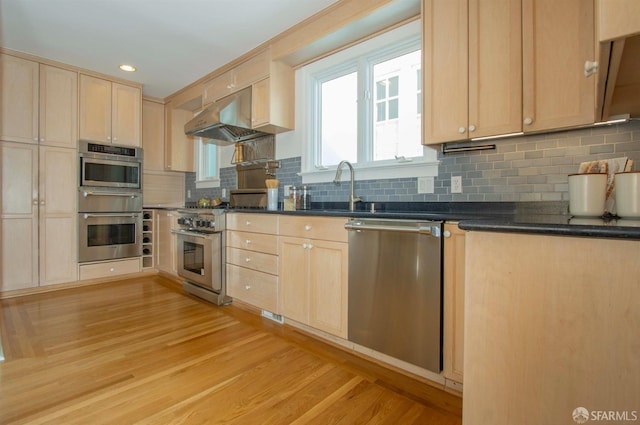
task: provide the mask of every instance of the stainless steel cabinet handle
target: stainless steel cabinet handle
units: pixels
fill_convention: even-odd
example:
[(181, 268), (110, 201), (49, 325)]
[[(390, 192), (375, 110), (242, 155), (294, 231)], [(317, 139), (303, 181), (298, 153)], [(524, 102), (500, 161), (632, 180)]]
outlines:
[(90, 218), (109, 217), (125, 217), (136, 218), (136, 214), (119, 214), (117, 213), (93, 214), (86, 213), (82, 216), (86, 219)]
[(83, 195), (84, 197), (93, 196), (110, 196), (129, 197), (134, 198), (138, 196), (138, 194), (137, 193), (127, 192), (99, 192), (83, 191)]
[(366, 230), (387, 231), (391, 231), (413, 233), (432, 234), (432, 226), (420, 227), (399, 226), (387, 225), (355, 225), (350, 223), (346, 223), (344, 227), (348, 230)]

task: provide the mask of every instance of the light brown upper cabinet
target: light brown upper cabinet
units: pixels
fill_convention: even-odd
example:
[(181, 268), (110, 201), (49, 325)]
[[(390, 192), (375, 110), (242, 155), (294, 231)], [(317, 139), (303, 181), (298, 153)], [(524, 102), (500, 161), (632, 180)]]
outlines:
[(106, 143), (135, 146), (141, 146), (141, 92), (140, 88), (126, 85), (86, 75), (81, 74), (80, 79), (80, 139)]
[(578, 126), (594, 122), (595, 82), (593, 77), (584, 77), (585, 62), (594, 60), (594, 25), (593, 2), (588, 0), (568, 0), (560, 2), (552, 0), (423, 0), (423, 67), (424, 71), (423, 114), (423, 143), (430, 144), (520, 132), (530, 132)]
[(0, 74), (2, 79), (0, 119), (0, 136), (1, 140), (53, 146), (66, 147), (75, 149), (77, 145), (77, 113), (78, 109), (77, 90), (77, 72), (47, 65), (5, 54), (0, 54)]
[(165, 169), (170, 171), (195, 172), (195, 163), (194, 159), (195, 147), (195, 137), (184, 134), (184, 125), (195, 116), (191, 111), (172, 107), (174, 103), (170, 102), (165, 105), (165, 138), (164, 153)]
[(596, 119), (605, 121), (616, 115), (629, 114), (633, 117), (640, 116), (640, 60), (640, 3), (636, 0), (599, 0), (596, 4), (596, 16), (599, 42), (598, 47), (599, 53)]
[(624, 38), (631, 36), (640, 34), (640, 19), (637, 18), (640, 14), (640, 3), (636, 0), (597, 0), (599, 27), (599, 41), (605, 41)]
[(250, 86), (252, 87), (252, 128), (274, 134), (293, 129), (294, 125), (294, 73), (291, 67), (281, 62), (271, 60), (271, 51), (267, 49), (255, 55), (224, 73), (213, 78), (204, 84), (202, 103), (207, 105), (223, 97)]
[(292, 68), (285, 64), (280, 62), (272, 62), (270, 76), (252, 85), (252, 128), (269, 133), (276, 134), (290, 130), (294, 128), (294, 74)]
[(269, 76), (270, 68), (270, 52), (266, 50), (241, 63), (235, 67), (204, 84), (203, 104), (211, 103), (219, 99), (246, 87)]
[(594, 5), (593, 0), (523, 0), (523, 132), (529, 132), (563, 128), (595, 123), (595, 92), (596, 82), (594, 76), (584, 76), (585, 61), (595, 61)]
[(39, 131), (39, 141), (42, 145), (63, 147), (77, 149), (78, 105), (78, 76), (77, 72), (40, 64), (40, 78)]
[(164, 117), (164, 104), (148, 100), (143, 100), (142, 105), (142, 146), (144, 150), (144, 171), (164, 171), (165, 162), (164, 157), (165, 130)]
[(39, 63), (5, 54), (0, 54), (0, 101), (0, 139), (7, 141), (38, 143), (39, 80)]
[(521, 0), (497, 0), (491, 1), (469, 0), (426, 0), (423, 4), (423, 27), (424, 111), (423, 128), (425, 144), (466, 139), (520, 131), (522, 106), (521, 29)]

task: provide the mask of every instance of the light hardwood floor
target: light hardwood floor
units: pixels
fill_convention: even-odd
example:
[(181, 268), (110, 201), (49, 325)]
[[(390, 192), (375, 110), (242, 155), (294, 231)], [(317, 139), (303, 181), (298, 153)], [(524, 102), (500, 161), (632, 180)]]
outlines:
[(175, 283), (160, 276), (152, 276), (17, 298), (1, 300), (0, 329), (6, 361), (0, 362), (0, 423), (5, 424), (283, 424), (349, 424), (366, 423), (389, 424), (461, 424), (461, 403), (460, 398), (319, 341), (291, 327), (280, 325), (233, 305), (220, 308), (185, 295)]

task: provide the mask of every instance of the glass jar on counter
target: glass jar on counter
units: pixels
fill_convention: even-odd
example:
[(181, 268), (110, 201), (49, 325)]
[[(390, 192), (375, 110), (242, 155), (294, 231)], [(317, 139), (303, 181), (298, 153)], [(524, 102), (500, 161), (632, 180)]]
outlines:
[(290, 198), (292, 202), (293, 208), (293, 210), (297, 210), (301, 209), (300, 206), (300, 192), (299, 188), (295, 186), (291, 186), (290, 189)]
[(310, 192), (308, 186), (304, 185), (300, 188), (301, 193), (300, 194), (300, 209), (305, 210), (310, 210), (311, 208), (311, 197)]

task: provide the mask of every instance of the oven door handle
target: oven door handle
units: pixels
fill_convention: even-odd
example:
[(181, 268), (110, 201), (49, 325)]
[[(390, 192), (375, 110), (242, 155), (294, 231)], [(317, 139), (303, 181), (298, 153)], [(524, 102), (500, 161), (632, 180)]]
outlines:
[(138, 196), (138, 193), (128, 192), (116, 192), (100, 191), (96, 192), (90, 191), (83, 191), (83, 195), (84, 197), (93, 196), (110, 196), (129, 197), (134, 198)]
[(123, 217), (136, 218), (140, 214), (138, 213), (131, 213), (127, 214), (115, 213), (108, 213), (92, 214), (86, 213), (83, 215), (84, 219), (92, 218), (109, 217)]
[(182, 229), (171, 229), (170, 232), (174, 234), (191, 236), (204, 239), (211, 239), (211, 234), (205, 234), (197, 232), (194, 232)]

